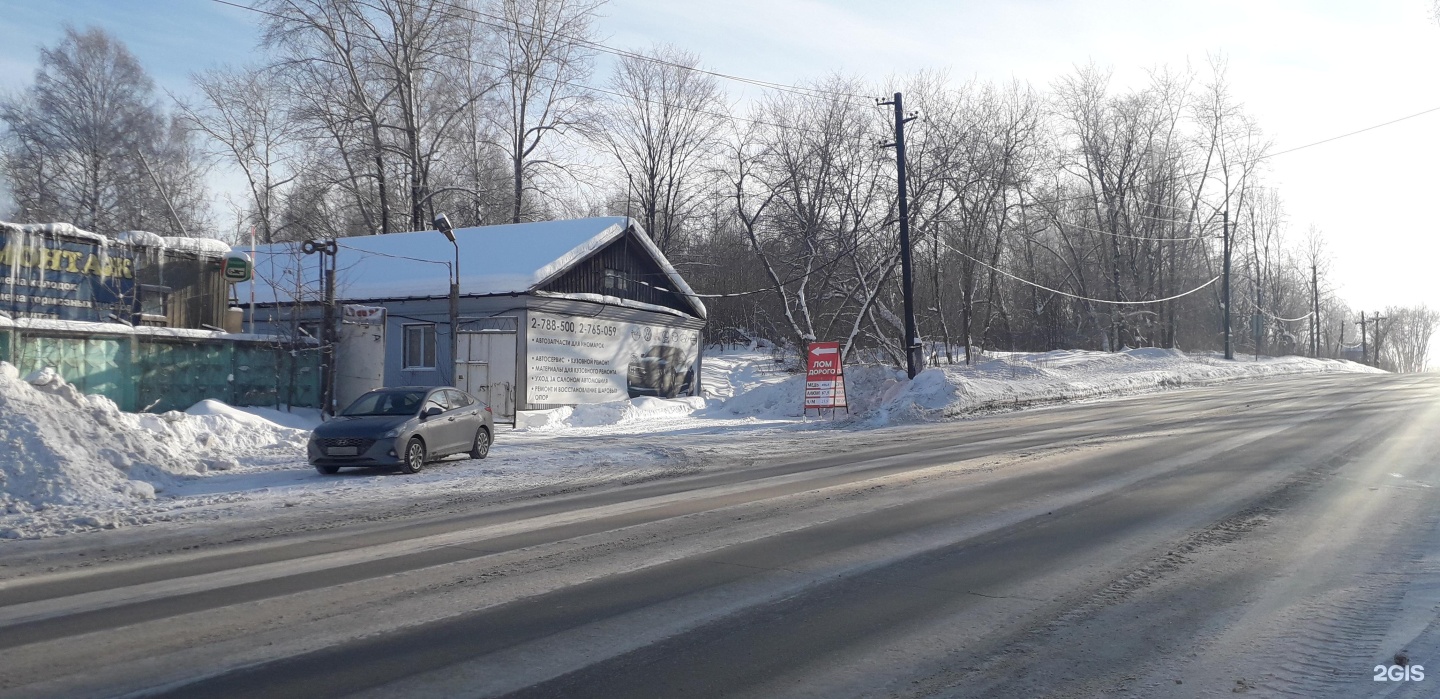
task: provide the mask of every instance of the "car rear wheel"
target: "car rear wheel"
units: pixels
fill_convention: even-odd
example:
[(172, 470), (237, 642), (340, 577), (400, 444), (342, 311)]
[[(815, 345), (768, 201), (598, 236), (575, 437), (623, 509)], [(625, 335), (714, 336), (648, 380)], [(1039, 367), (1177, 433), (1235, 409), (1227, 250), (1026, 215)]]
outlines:
[(320, 474), (327, 475), (336, 475), (339, 471), (339, 467), (331, 465), (316, 465), (315, 468)]
[(407, 445), (402, 466), (403, 471), (410, 474), (417, 473), (422, 470), (426, 459), (426, 449), (422, 440), (418, 437), (413, 437)]
[(471, 449), (469, 455), (471, 459), (484, 459), (488, 454), (491, 442), (490, 432), (483, 427), (478, 430)]

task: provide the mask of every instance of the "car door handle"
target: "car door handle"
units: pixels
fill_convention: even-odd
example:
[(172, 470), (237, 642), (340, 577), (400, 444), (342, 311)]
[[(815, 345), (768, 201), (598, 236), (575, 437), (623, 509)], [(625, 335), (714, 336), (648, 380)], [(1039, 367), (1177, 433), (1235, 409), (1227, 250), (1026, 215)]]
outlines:
[(447, 417), (447, 421), (455, 421), (456, 419), (456, 417), (452, 416), (448, 418)]

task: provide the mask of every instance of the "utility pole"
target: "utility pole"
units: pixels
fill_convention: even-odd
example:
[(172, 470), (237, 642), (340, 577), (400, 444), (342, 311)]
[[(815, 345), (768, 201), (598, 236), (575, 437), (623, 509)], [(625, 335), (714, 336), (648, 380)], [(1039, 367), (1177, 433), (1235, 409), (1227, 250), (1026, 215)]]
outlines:
[(1258, 361), (1260, 355), (1263, 336), (1263, 328), (1264, 320), (1262, 307), (1263, 297), (1257, 282), (1256, 287), (1256, 293), (1255, 312), (1252, 316), (1251, 322), (1252, 326), (1252, 333), (1254, 341), (1254, 349), (1255, 361)]
[[(891, 144), (883, 144), (884, 148), (893, 145), (897, 150), (898, 206), (902, 270), (902, 288), (904, 307), (905, 335), (903, 343), (905, 350), (908, 377), (913, 379), (918, 372), (921, 361), (920, 354), (921, 343), (917, 332), (913, 304), (913, 285), (908, 208), (904, 125), (919, 116), (913, 113), (906, 115), (903, 109), (902, 93), (896, 92), (891, 101), (877, 100), (879, 106), (893, 105), (895, 141)], [(969, 351), (967, 336), (967, 357)]]
[(1311, 335), (1312, 357), (1318, 358), (1320, 354), (1320, 335), (1321, 323), (1318, 296), (1318, 265), (1312, 258), (1312, 312)]
[(1344, 333), (1344, 329), (1346, 326), (1346, 320), (1344, 312), (1342, 310), (1339, 326), (1338, 337), (1335, 354), (1337, 355), (1335, 358), (1343, 359), (1344, 355), (1343, 352), (1345, 344)]
[(1361, 330), (1362, 350), (1362, 356), (1361, 363), (1363, 364), (1367, 363), (1368, 355), (1366, 336), (1366, 322), (1365, 312), (1361, 311), (1361, 320), (1357, 324), (1359, 325)]
[(1222, 213), (1223, 249), (1223, 271), (1222, 294), (1224, 310), (1223, 320), (1224, 328), (1224, 355), (1226, 360), (1234, 360), (1232, 345), (1230, 276), (1231, 266), (1231, 251), (1230, 228), (1228, 222), (1228, 210)]
[(1373, 366), (1379, 368), (1381, 350), (1382, 336), (1379, 322), (1387, 318), (1379, 316), (1377, 311), (1372, 320), (1375, 326), (1372, 332), (1373, 342), (1375, 347), (1374, 354), (1374, 361)]

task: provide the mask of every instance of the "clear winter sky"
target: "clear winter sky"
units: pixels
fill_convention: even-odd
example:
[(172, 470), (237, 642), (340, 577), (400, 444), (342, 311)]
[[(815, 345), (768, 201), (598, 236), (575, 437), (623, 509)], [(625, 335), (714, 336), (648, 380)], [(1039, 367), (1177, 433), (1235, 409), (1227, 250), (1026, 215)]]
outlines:
[[(890, 75), (926, 68), (949, 68), (954, 79), (1023, 80), (1043, 89), (1057, 77), (1088, 61), (1114, 69), (1116, 87), (1142, 84), (1146, 68), (1164, 65), (1205, 67), (1208, 53), (1228, 56), (1233, 93), (1275, 140), (1275, 152), (1308, 144), (1440, 106), (1440, 28), (1430, 17), (1431, 0), (1210, 0), (1203, 2), (1128, 0), (610, 0), (598, 25), (608, 44), (630, 49), (665, 41), (698, 53), (710, 70), (789, 84), (838, 72), (880, 81)], [(1435, 214), (1440, 156), (1440, 111), (1271, 160), (1268, 182), (1279, 187), (1296, 240), (1312, 223), (1326, 232), (1341, 293), (1357, 310), (1423, 302), (1440, 309), (1440, 225)], [(0, 89), (13, 90), (30, 81), (39, 45), (56, 42), (62, 22), (102, 25), (123, 39), (164, 89), (187, 93), (189, 72), (216, 64), (255, 61), (256, 15), (203, 0), (0, 0)], [(732, 83), (726, 86), (738, 102), (756, 94)], [(218, 177), (215, 186), (221, 189), (234, 179)]]

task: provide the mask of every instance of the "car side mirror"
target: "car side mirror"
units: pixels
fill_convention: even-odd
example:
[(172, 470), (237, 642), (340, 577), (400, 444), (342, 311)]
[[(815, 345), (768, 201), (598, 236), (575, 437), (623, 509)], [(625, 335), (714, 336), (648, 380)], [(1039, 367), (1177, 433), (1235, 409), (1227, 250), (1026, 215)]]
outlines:
[(427, 419), (441, 414), (443, 410), (436, 406), (430, 406), (421, 413), (421, 419)]

